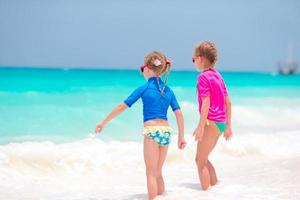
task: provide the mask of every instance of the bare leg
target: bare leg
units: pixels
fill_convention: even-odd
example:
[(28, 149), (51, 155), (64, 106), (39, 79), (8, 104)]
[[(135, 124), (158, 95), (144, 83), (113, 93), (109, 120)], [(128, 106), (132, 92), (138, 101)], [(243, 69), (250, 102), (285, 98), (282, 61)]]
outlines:
[(164, 182), (162, 174), (162, 167), (163, 165), (167, 154), (168, 146), (160, 146), (159, 149), (159, 159), (157, 169), (157, 179), (158, 191), (158, 195), (160, 195), (164, 193), (165, 189)]
[[(198, 173), (201, 184), (203, 190), (207, 190), (211, 183), (216, 181), (216, 177), (215, 176), (216, 174), (214, 169), (210, 162), (208, 160), (208, 156), (215, 146), (219, 137), (219, 131), (215, 124), (211, 122), (209, 126), (205, 126), (204, 133), (202, 140), (202, 141), (198, 142), (197, 146), (197, 150), (196, 161), (198, 169)], [(212, 174), (209, 174), (211, 170)], [(212, 181), (211, 179), (212, 176)]]
[(157, 169), (159, 158), (159, 147), (157, 143), (148, 137), (146, 136), (144, 136), (144, 159), (146, 167), (147, 183), (148, 195), (148, 199), (150, 200), (154, 199), (157, 195), (158, 194), (157, 187), (158, 189), (157, 178)]
[(207, 161), (207, 166), (210, 176), (210, 185), (212, 186), (216, 184), (218, 182), (215, 170), (212, 164), (208, 159)]

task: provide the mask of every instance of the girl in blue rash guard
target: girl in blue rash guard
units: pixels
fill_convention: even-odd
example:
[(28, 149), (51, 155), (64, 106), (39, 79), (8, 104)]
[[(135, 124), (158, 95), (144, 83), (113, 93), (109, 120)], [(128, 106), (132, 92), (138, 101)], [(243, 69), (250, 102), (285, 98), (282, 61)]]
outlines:
[[(168, 76), (170, 72), (171, 63), (161, 52), (153, 52), (145, 57), (144, 64), (140, 69), (147, 81), (145, 84), (139, 87), (122, 103), (114, 108), (106, 118), (96, 125), (95, 132), (100, 133), (106, 124), (129, 107), (131, 107), (140, 97), (143, 101), (144, 137), (144, 159), (146, 167), (148, 198), (153, 200), (157, 195), (161, 195), (165, 191), (164, 182), (162, 175), (162, 167), (165, 160), (171, 136), (173, 132), (172, 128), (169, 125), (167, 119), (167, 111), (170, 105), (177, 119), (178, 131), (178, 148), (183, 149), (186, 144), (184, 137), (184, 129), (183, 116), (173, 91), (166, 85)], [(163, 82), (160, 77), (167, 71), (166, 77)]]

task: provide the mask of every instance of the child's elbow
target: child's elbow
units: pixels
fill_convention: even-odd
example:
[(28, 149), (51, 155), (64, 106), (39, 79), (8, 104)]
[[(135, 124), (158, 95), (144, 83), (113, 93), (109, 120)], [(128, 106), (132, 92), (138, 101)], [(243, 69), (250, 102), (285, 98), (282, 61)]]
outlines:
[(128, 106), (124, 103), (120, 104), (115, 108), (119, 111), (124, 111)]

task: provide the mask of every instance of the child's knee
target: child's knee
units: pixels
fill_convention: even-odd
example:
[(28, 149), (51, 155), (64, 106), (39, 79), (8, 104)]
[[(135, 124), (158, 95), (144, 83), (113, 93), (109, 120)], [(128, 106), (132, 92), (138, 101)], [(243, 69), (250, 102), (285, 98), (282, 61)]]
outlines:
[(157, 172), (156, 177), (158, 179), (163, 179), (162, 173), (161, 172)]
[(202, 159), (198, 157), (197, 158), (196, 156), (195, 161), (199, 169), (200, 168), (202, 171), (205, 166), (207, 161), (206, 159)]
[(148, 176), (157, 177), (158, 174), (156, 169), (151, 167), (150, 168), (146, 168), (146, 175)]

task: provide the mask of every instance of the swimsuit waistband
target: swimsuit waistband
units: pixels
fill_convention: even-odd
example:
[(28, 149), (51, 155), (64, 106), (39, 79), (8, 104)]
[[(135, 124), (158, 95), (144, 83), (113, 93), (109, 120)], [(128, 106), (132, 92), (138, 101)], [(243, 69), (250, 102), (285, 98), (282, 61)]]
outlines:
[(172, 133), (175, 131), (169, 126), (145, 126), (143, 132), (144, 135), (148, 134), (149, 132), (154, 133), (158, 131), (161, 132), (168, 132)]

